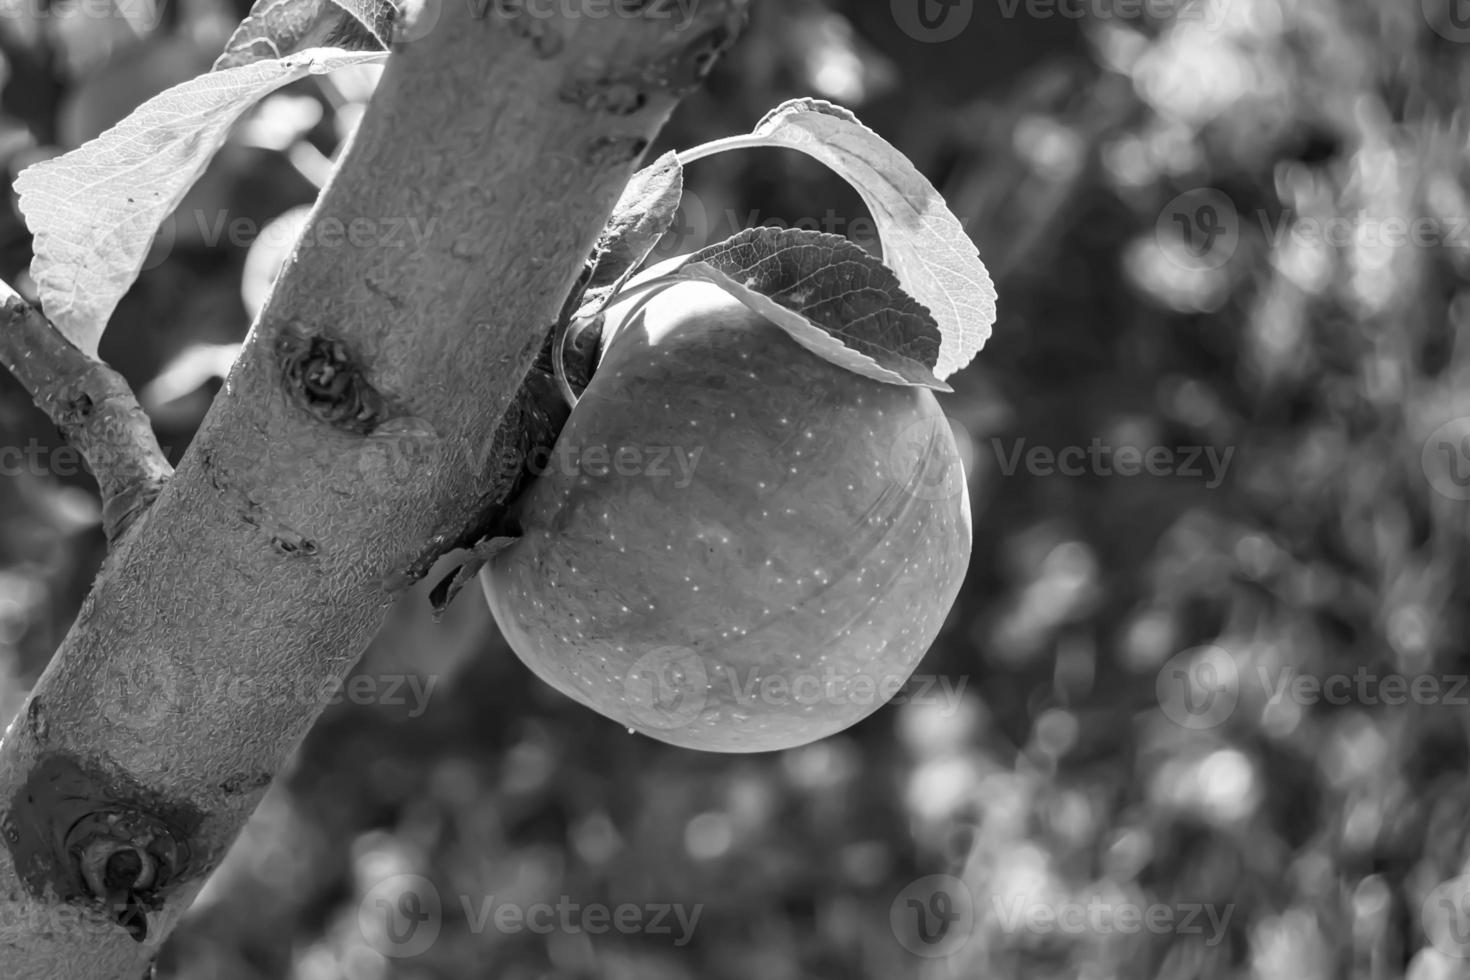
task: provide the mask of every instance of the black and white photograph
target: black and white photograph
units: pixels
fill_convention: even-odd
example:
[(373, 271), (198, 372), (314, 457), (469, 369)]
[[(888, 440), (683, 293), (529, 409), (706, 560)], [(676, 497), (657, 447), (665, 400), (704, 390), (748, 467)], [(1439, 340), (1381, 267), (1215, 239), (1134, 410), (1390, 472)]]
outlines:
[(0, 0), (0, 576), (0, 980), (1470, 980), (1470, 0)]

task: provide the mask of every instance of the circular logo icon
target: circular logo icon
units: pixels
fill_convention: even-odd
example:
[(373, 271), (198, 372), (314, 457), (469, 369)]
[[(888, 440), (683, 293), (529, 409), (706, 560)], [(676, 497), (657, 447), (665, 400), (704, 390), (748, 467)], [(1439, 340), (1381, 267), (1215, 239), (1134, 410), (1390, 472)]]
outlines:
[(1462, 875), (1441, 883), (1430, 891), (1421, 906), (1421, 920), (1426, 935), (1434, 947), (1443, 954), (1457, 958), (1470, 958), (1470, 875)]
[(1435, 491), (1448, 498), (1461, 501), (1470, 500), (1470, 416), (1463, 416), (1449, 421), (1436, 428), (1425, 441), (1421, 451), (1421, 464), (1424, 474)]
[(889, 477), (906, 493), (921, 500), (936, 501), (955, 499), (967, 493), (964, 463), (957, 450), (958, 445), (969, 437), (958, 422), (943, 416), (930, 416), (911, 424), (900, 433), (889, 454)]
[(1166, 205), (1156, 222), (1155, 233), (1156, 242), (1165, 255), (1177, 264), (1192, 269), (1216, 269), (1229, 261), (1239, 244), (1240, 228), (1239, 216), (1231, 200), (1222, 192), (1213, 188), (1206, 187), (1191, 190), (1177, 196)]
[(972, 896), (966, 884), (956, 877), (945, 874), (934, 874), (916, 880), (899, 892), (890, 905), (890, 923), (894, 936), (904, 948), (914, 955), (927, 958), (948, 957), (963, 947), (973, 933), (975, 925), (975, 910)]
[(894, 21), (903, 32), (914, 40), (926, 43), (941, 43), (956, 39), (970, 23), (974, 13), (974, 0), (891, 0), (891, 10)]
[(508, 478), (514, 478), (523, 467), (533, 476), (541, 476), (548, 472), (551, 455), (549, 448), (524, 450), (515, 444), (515, 440), (496, 432), (488, 441), (473, 448), (468, 454), (473, 471), (480, 475), (481, 480), (489, 483)]
[(697, 251), (710, 239), (712, 228), (709, 212), (700, 196), (692, 190), (684, 188), (678, 209), (669, 227), (651, 250), (648, 265)]
[(1470, 0), (1421, 0), (1422, 11), (1426, 21), (1434, 32), (1445, 39), (1455, 43), (1470, 42)]
[(359, 470), (366, 479), (379, 487), (405, 484), (429, 463), (438, 444), (438, 435), (433, 426), (425, 420), (411, 416), (388, 420), (372, 432), (360, 448)]
[(442, 14), (443, 0), (397, 0), (391, 33), (391, 43), (395, 45), (408, 44), (426, 37), (437, 24)]
[(1201, 646), (1176, 654), (1163, 665), (1156, 678), (1156, 697), (1165, 716), (1181, 727), (1193, 730), (1203, 730), (1216, 727), (1225, 722), (1233, 712), (1239, 699), (1239, 674), (1233, 658), (1228, 652), (1216, 646)]
[[(179, 215), (171, 213), (161, 221), (154, 232), (149, 246), (140, 267), (140, 271), (149, 271), (161, 265), (170, 257), (176, 243)], [(138, 220), (146, 222), (148, 217), (144, 213)], [(122, 229), (119, 229), (119, 237), (122, 237)]]
[(105, 701), (102, 709), (104, 716), (115, 725), (136, 729), (152, 729), (181, 707), (181, 670), (178, 664), (171, 661), (165, 664), (150, 662), (108, 666), (108, 687), (112, 693)]
[(368, 945), (386, 957), (407, 958), (418, 956), (429, 950), (438, 938), (442, 925), (442, 902), (436, 886), (425, 877), (413, 874), (399, 874), (387, 877), (380, 881), (363, 896), (358, 909), (358, 923), (361, 934)]
[(670, 730), (684, 727), (698, 717), (706, 705), (709, 687), (709, 677), (702, 659), (690, 649), (674, 646), (658, 647), (639, 658), (624, 676), (625, 700), (633, 717), (644, 726), (659, 730)]

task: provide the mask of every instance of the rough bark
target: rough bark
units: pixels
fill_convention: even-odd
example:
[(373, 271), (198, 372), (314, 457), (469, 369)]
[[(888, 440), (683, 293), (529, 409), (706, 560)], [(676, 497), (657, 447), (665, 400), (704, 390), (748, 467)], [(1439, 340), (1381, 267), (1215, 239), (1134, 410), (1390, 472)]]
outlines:
[(158, 495), (171, 472), (146, 415), (124, 378), (107, 365), (76, 348), (37, 311), (29, 306), (6, 284), (0, 285), (0, 362), (27, 388), (73, 446), (83, 453), (97, 479), (103, 503), (104, 528), (109, 542), (115, 542)]
[(696, 83), (739, 27), (745, 0), (699, 3), (691, 23), (659, 16), (664, 4), (645, 3), (642, 17), (534, 17), (518, 4), (444, 2), (436, 29), (394, 53), (370, 110), (311, 220), (417, 220), (428, 233), (407, 249), (380, 248), (342, 236), (339, 247), (304, 248), (294, 256), (178, 471), (112, 550), (73, 628), (0, 745), (0, 977), (34, 980), (137, 980), (322, 708), (321, 695), (346, 676), (393, 601), (443, 554), (480, 538), (511, 488), (520, 436), (518, 391), (624, 182), (680, 95)]

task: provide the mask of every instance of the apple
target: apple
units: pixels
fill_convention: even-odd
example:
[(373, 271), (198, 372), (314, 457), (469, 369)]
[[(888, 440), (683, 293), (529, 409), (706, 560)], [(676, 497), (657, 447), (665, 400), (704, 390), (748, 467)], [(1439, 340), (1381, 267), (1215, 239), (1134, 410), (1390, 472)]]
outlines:
[(727, 752), (765, 751), (800, 746), (852, 726), (898, 692), (938, 633), (960, 589), (971, 551), (971, 516), (955, 438), (931, 390), (871, 381), (809, 353), (779, 327), (714, 285), (680, 281), (655, 293), (618, 301), (609, 312), (600, 363), (549, 458), (531, 461), (539, 474), (515, 507), (524, 536), (494, 558), (480, 576), (493, 614), (515, 654), (550, 686), (629, 728), (680, 746)]

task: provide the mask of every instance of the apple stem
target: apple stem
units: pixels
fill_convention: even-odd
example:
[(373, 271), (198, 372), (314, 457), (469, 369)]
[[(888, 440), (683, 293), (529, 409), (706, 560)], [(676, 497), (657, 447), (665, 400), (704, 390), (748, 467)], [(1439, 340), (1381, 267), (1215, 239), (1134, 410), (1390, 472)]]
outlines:
[(553, 358), (554, 375), (564, 398), (571, 409), (575, 409), (579, 401), (566, 375), (565, 362), (567, 342), (575, 330), (578, 334), (587, 321), (563, 320), (557, 327), (556, 336), (554, 341)]
[(677, 270), (673, 273), (662, 275), (639, 282), (635, 281), (616, 294), (616, 302), (622, 303), (641, 294), (659, 290), (680, 281), (690, 281), (677, 276)]
[(678, 153), (678, 161), (682, 167), (716, 154), (733, 150), (762, 148), (773, 145), (767, 137), (753, 134), (749, 134), (718, 139)]

